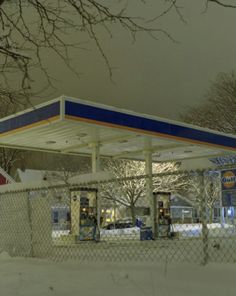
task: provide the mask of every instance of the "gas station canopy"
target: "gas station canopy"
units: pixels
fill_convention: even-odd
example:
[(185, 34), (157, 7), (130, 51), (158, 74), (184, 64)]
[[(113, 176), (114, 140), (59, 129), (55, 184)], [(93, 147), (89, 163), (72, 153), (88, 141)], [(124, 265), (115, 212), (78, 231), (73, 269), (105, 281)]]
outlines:
[(77, 99), (63, 96), (26, 110), (4, 118), (0, 119), (0, 146), (19, 149), (79, 155), (91, 155), (92, 148), (94, 144), (99, 145), (100, 153), (100, 157), (111, 157), (115, 159), (121, 158), (141, 160), (145, 159), (144, 152), (148, 150), (152, 152), (153, 162), (160, 162), (207, 157), (208, 158), (235, 153), (236, 149), (236, 136), (225, 134), (191, 125), (177, 122), (149, 115), (140, 114), (125, 110)]

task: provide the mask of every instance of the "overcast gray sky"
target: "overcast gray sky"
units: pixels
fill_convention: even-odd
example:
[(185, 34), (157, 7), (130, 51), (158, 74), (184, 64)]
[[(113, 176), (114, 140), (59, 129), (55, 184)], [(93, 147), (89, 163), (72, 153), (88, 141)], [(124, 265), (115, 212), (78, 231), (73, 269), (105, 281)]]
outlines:
[[(50, 56), (48, 63), (49, 68), (57, 79), (56, 85), (57, 90), (49, 97), (53, 98), (62, 94), (128, 109), (139, 112), (177, 119), (180, 112), (184, 111), (186, 106), (195, 105), (201, 102), (210, 83), (219, 72), (228, 72), (236, 69), (236, 45), (235, 30), (236, 10), (225, 9), (213, 5), (209, 7), (208, 12), (204, 13), (204, 1), (189, 0), (182, 2), (184, 7), (182, 11), (187, 21), (186, 25), (173, 13), (162, 19), (158, 26), (168, 31), (179, 43), (175, 43), (160, 34), (159, 40), (154, 40), (143, 34), (139, 35), (135, 44), (126, 32), (117, 27), (112, 28), (113, 37), (111, 40), (108, 35), (101, 33), (100, 37), (106, 54), (114, 68), (113, 73), (114, 84), (111, 82), (104, 61), (91, 43), (84, 44), (87, 49), (73, 53), (73, 66), (82, 74), (79, 79), (59, 62)], [(140, 15), (144, 12), (146, 16), (152, 17), (158, 14), (158, 1), (152, 1), (144, 8), (143, 4), (136, 7), (136, 1), (130, 1), (129, 11), (134, 15)], [(76, 40), (77, 35), (71, 37)]]

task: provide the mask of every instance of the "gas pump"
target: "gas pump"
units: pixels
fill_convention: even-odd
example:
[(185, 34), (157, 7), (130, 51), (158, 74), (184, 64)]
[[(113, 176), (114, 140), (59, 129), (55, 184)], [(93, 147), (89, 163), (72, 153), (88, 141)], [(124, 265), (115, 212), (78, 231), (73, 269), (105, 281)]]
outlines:
[(169, 192), (155, 192), (154, 195), (154, 201), (156, 212), (155, 216), (157, 228), (156, 229), (156, 234), (157, 238), (167, 238), (171, 237), (171, 226), (170, 205), (170, 201), (171, 193)]
[(71, 191), (71, 234), (76, 236), (79, 241), (87, 241), (96, 240), (97, 238), (97, 189), (80, 189), (79, 190)]

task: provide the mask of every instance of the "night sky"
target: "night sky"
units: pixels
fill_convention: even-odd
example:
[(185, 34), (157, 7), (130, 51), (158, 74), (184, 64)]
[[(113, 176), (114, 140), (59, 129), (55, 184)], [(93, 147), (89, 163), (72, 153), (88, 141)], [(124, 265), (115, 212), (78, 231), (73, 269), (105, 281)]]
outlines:
[[(89, 41), (86, 35), (72, 33), (70, 38), (80, 42), (83, 49), (72, 51), (72, 65), (81, 75), (77, 77), (53, 56), (48, 55), (48, 68), (57, 80), (54, 84), (57, 88), (46, 96), (42, 96), (42, 100), (56, 97), (62, 94), (128, 109), (143, 113), (152, 114), (168, 118), (178, 119), (179, 114), (186, 111), (186, 107), (196, 105), (202, 102), (206, 91), (219, 72), (229, 72), (235, 70), (236, 60), (236, 49), (235, 32), (236, 9), (225, 9), (212, 4), (205, 13), (205, 1), (188, 0), (182, 2), (184, 7), (181, 11), (187, 23), (182, 22), (179, 17), (173, 12), (152, 25), (165, 30), (178, 42), (172, 41), (162, 34), (157, 35), (159, 39), (155, 40), (144, 34), (139, 34), (134, 44), (130, 35), (118, 26), (112, 26), (111, 31), (113, 36), (112, 40), (108, 34), (101, 30), (97, 32), (105, 52), (113, 68), (113, 82), (109, 79), (109, 74), (104, 62), (93, 43)], [(143, 15), (149, 19), (159, 14), (160, 8), (156, 1), (148, 1), (147, 5), (141, 4), (137, 5), (137, 1), (129, 1), (128, 13), (134, 15)], [(43, 80), (39, 79), (37, 83), (39, 85)]]

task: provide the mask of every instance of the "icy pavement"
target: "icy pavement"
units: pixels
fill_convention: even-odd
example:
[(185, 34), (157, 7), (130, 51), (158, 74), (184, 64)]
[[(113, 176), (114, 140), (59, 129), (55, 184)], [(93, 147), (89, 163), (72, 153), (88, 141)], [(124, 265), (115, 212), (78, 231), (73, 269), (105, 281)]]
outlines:
[(47, 296), (51, 295), (64, 296), (80, 295), (87, 296), (121, 296), (154, 296), (158, 295), (163, 296), (219, 296), (235, 296), (236, 284), (235, 279), (236, 265), (218, 264), (210, 264), (204, 267), (194, 264), (170, 264), (166, 262), (162, 264), (132, 263), (127, 262), (118, 264), (108, 264), (96, 262), (84, 264), (72, 262), (62, 263), (57, 263), (44, 260), (16, 258), (11, 258), (6, 254), (0, 254), (0, 293), (4, 296)]

